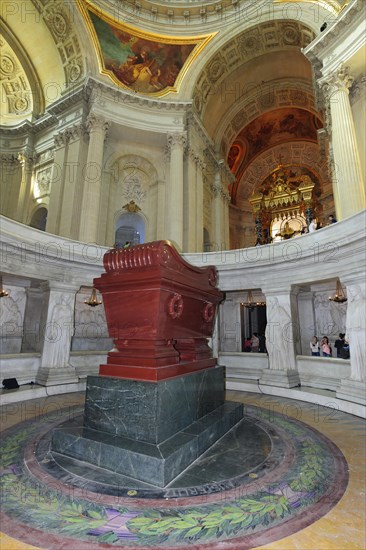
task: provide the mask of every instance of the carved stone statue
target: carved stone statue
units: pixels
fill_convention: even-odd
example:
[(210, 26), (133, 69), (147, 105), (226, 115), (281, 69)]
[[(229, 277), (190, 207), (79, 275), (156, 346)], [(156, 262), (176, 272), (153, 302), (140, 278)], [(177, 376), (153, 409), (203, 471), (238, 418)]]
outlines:
[(265, 333), (266, 339), (266, 345), (268, 352), (270, 369), (277, 370), (291, 370), (292, 366), (291, 355), (290, 351), (292, 344), (292, 328), (290, 316), (283, 307), (279, 305), (278, 299), (274, 297), (269, 297), (267, 303), (267, 314), (268, 320)]
[(348, 304), (346, 322), (346, 338), (349, 342), (350, 346), (351, 368), (351, 380), (365, 381), (365, 371), (366, 355), (365, 351), (366, 343), (366, 317), (365, 313), (366, 309), (365, 294), (362, 290), (361, 285), (352, 285), (347, 287)]

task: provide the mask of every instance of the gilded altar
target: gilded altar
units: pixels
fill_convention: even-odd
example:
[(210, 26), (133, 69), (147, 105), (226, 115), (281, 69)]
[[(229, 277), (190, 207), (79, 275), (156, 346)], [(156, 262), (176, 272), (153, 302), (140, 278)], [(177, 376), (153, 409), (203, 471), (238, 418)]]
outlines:
[(256, 226), (257, 244), (266, 244), (273, 241), (287, 239), (299, 235), (305, 231), (313, 215), (315, 205), (314, 190), (315, 184), (308, 174), (297, 175), (285, 170), (283, 166), (279, 166), (278, 170), (272, 174), (270, 181), (266, 186), (262, 186), (260, 190), (254, 190), (249, 199), (252, 206)]

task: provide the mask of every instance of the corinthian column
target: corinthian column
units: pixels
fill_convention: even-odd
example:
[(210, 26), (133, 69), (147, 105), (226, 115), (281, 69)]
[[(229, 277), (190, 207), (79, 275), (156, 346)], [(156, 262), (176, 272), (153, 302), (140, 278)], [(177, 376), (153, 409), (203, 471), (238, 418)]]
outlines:
[(184, 133), (176, 133), (168, 136), (168, 146), (170, 150), (170, 179), (167, 191), (167, 231), (166, 235), (181, 251), (183, 248), (183, 218), (184, 206), (183, 201), (184, 197), (183, 192), (183, 181), (184, 149), (186, 142), (186, 137)]
[(349, 98), (349, 90), (354, 80), (349, 74), (349, 67), (340, 66), (322, 85), (329, 103), (331, 122), (331, 136), (335, 168), (333, 183), (333, 190), (337, 220), (353, 215), (365, 208), (365, 192), (355, 130)]
[(102, 117), (91, 113), (88, 118), (87, 127), (90, 136), (87, 160), (84, 170), (84, 185), (79, 237), (80, 241), (97, 243), (98, 239), (99, 206), (100, 202), (102, 175), (102, 166), (104, 147), (104, 141), (110, 124)]

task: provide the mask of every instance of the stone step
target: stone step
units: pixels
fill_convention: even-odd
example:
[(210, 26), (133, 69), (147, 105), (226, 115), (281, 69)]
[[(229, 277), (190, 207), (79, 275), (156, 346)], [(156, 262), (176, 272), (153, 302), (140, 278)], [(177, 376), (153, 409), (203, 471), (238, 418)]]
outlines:
[(201, 418), (173, 436), (158, 444), (149, 443), (89, 428), (83, 426), (83, 417), (65, 422), (54, 430), (51, 445), (52, 453), (57, 453), (90, 463), (108, 470), (122, 474), (163, 488), (169, 483), (243, 418), (243, 404), (227, 401), (222, 405)]

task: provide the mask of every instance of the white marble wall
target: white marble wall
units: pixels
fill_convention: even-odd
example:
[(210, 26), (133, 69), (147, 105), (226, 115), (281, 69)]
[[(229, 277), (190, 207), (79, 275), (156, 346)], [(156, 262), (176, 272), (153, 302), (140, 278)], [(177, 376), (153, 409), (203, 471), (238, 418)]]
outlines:
[[(91, 294), (92, 288), (82, 288), (76, 295), (75, 309), (74, 332), (72, 339), (72, 351), (87, 351), (104, 350), (109, 351), (112, 347), (112, 341), (109, 337), (104, 308), (103, 304), (95, 307), (89, 307), (84, 301), (89, 299)], [(102, 297), (98, 295), (99, 301)]]

